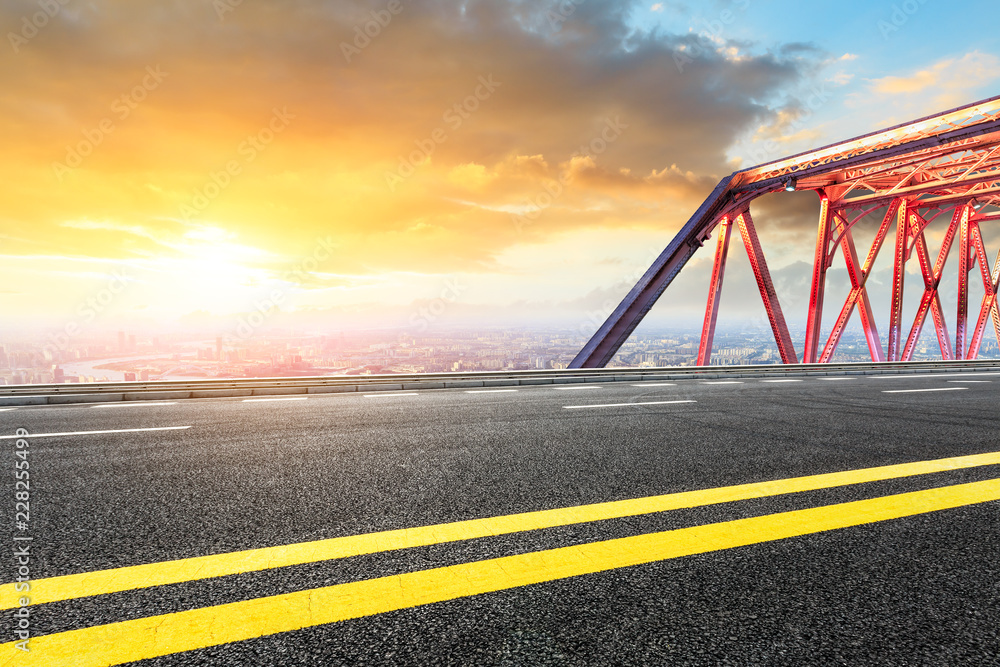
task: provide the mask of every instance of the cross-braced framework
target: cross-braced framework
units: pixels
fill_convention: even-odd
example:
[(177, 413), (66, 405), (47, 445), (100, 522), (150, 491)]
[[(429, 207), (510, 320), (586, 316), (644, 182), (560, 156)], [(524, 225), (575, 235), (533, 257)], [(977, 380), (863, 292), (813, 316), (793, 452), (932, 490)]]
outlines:
[[(1000, 344), (1000, 312), (996, 298), (1000, 284), (1000, 251), (991, 268), (980, 225), (1000, 218), (1000, 96), (736, 173), (722, 181), (571, 363), (571, 368), (604, 367), (690, 258), (716, 232), (715, 254), (697, 363), (709, 365), (729, 247), (734, 225), (743, 239), (783, 364), (829, 362), (854, 311), (858, 312), (872, 361), (910, 361), (928, 316), (932, 317), (943, 360), (976, 359), (990, 321)], [(803, 355), (797, 354), (779, 302), (749, 208), (751, 201), (769, 192), (815, 190), (821, 203)], [(884, 349), (865, 284), (890, 231), (894, 233), (892, 295)], [(843, 257), (852, 287), (825, 342), (820, 338), (827, 274), (839, 254)], [(958, 302), (952, 341), (938, 291), (949, 255), (957, 242)], [(904, 338), (903, 297), (907, 263), (915, 253), (923, 280), (923, 294), (915, 317)], [(883, 218), (864, 260), (860, 262), (853, 231), (860, 221), (875, 214)], [(973, 330), (969, 330), (969, 275), (978, 265), (984, 292)], [(942, 245), (932, 264), (926, 229), (939, 218), (949, 220)]]

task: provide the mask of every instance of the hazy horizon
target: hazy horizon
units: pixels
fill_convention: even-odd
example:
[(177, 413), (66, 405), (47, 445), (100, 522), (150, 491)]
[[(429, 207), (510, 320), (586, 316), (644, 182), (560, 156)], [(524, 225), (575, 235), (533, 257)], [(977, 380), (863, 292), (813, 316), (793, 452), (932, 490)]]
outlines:
[[(592, 333), (722, 176), (739, 169), (996, 94), (1000, 48), (990, 36), (971, 34), (949, 9), (926, 3), (900, 18), (890, 8), (855, 2), (823, 8), (806, 24), (777, 2), (651, 3), (404, 2), (390, 12), (384, 2), (273, 4), (181, 1), (160, 12), (118, 0), (55, 5), (52, 15), (23, 14), (35, 4), (0, 3), (0, 14), (9, 27), (0, 125), (5, 148), (0, 236), (0, 338), (21, 330), (77, 332), (200, 327), (225, 335), (254, 313), (267, 313), (264, 327), (566, 326)], [(789, 323), (798, 324), (804, 316), (818, 207), (814, 192), (772, 194), (754, 202), (754, 214)], [(699, 324), (711, 265), (710, 248), (697, 255), (649, 315), (649, 326)], [(742, 248), (732, 253), (719, 323), (759, 320), (763, 312)], [(850, 288), (840, 262), (831, 270), (826, 309), (836, 312)], [(884, 253), (869, 284), (873, 302), (886, 299), (888, 253)], [(858, 226), (859, 241), (874, 229), (872, 221)], [(991, 249), (1000, 235), (983, 226)]]

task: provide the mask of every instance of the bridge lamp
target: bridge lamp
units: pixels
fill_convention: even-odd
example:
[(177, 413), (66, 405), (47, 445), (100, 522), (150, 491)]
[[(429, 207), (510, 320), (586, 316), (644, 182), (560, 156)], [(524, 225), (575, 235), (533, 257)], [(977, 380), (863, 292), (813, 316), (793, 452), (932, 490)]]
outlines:
[(796, 191), (796, 178), (791, 178), (786, 181), (784, 185), (784, 189), (789, 192)]

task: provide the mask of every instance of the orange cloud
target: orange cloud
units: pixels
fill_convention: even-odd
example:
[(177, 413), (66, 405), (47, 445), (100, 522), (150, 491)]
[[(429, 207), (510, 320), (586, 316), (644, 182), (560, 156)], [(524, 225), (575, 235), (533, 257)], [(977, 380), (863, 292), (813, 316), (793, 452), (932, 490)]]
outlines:
[[(776, 113), (757, 102), (808, 75), (802, 59), (705, 53), (679, 71), (672, 58), (687, 36), (629, 35), (625, 7), (609, 2), (586, 3), (556, 26), (546, 22), (547, 3), (468, 2), (462, 14), (443, 3), (410, 3), (360, 40), (382, 2), (240, 3), (220, 17), (209, 2), (181, 0), (163, 8), (121, 0), (104, 0), (67, 7), (7, 60), (0, 89), (0, 135), (6, 158), (1, 165), (4, 255), (95, 259), (110, 262), (157, 262), (161, 272), (136, 288), (159, 296), (170, 292), (170, 267), (186, 267), (209, 280), (222, 281), (212, 261), (239, 276), (229, 287), (274, 279), (328, 235), (336, 244), (303, 289), (371, 285), (366, 276), (460, 272), (505, 274), (504, 253), (521, 245), (543, 243), (574, 231), (677, 227), (727, 167), (724, 154), (733, 139)], [(562, 191), (528, 228), (517, 228), (511, 217), (532, 208), (555, 182)], [(51, 295), (60, 283), (54, 276), (32, 294), (36, 309), (63, 307)], [(17, 10), (6, 4), (0, 12), (7, 25), (19, 21)], [(607, 127), (617, 117), (625, 127), (610, 140)], [(175, 311), (196, 296), (177, 292)], [(386, 175), (407, 172), (389, 188)]]
[(973, 91), (987, 82), (996, 78), (1000, 60), (997, 56), (976, 51), (972, 51), (959, 58), (950, 58), (939, 61), (928, 68), (916, 71), (906, 76), (891, 76), (873, 80), (870, 86), (874, 92), (886, 95), (901, 96), (913, 95), (933, 91), (928, 101), (934, 108), (928, 112), (938, 111), (968, 102)]

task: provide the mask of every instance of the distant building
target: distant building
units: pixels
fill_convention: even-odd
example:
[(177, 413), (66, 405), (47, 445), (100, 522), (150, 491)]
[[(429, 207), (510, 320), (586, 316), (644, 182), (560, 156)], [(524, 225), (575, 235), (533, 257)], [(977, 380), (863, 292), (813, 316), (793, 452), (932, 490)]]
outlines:
[(126, 347), (126, 336), (124, 331), (119, 331), (117, 335), (118, 337), (118, 347), (119, 351), (124, 351)]
[(125, 372), (124, 375), (124, 381), (128, 382), (132, 382), (136, 381), (136, 374), (133, 372)]

